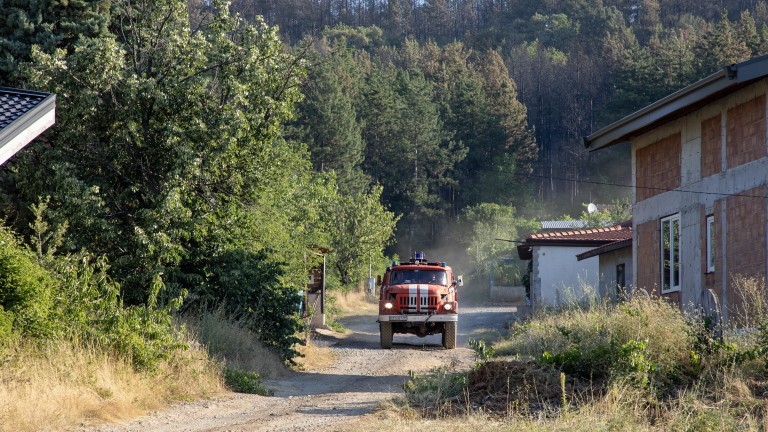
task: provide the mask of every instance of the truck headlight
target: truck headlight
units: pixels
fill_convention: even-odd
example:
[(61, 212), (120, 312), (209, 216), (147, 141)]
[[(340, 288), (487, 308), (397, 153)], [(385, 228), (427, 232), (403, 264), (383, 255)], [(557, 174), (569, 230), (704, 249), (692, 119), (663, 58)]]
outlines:
[(392, 303), (388, 302), (387, 303), (386, 302), (384, 306), (385, 308), (386, 309), (392, 309), (393, 305)]
[(452, 309), (452, 305), (450, 303), (446, 303), (445, 305), (444, 303), (444, 309), (446, 310), (450, 310)]

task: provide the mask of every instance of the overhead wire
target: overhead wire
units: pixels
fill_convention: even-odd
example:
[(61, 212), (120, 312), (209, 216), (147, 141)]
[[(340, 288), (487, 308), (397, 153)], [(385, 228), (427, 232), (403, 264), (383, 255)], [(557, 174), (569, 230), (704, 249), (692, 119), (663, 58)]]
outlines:
[(531, 174), (511, 173), (515, 176), (530, 178), (534, 178), (572, 182), (595, 185), (621, 187), (666, 192), (673, 192), (712, 195), (728, 197), (738, 197), (755, 198), (768, 199), (768, 196), (740, 193), (729, 193), (705, 191), (686, 189), (678, 189), (644, 186), (631, 185), (618, 183), (577, 179), (573, 179), (561, 177), (544, 175)]

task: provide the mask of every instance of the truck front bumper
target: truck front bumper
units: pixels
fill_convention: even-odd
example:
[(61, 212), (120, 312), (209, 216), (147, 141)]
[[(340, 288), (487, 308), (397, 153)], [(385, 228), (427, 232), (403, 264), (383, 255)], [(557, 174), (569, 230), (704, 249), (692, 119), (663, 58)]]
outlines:
[(450, 314), (435, 314), (431, 315), (419, 314), (407, 314), (379, 315), (377, 322), (412, 322), (416, 323), (437, 322), (458, 322), (458, 314), (452, 313)]

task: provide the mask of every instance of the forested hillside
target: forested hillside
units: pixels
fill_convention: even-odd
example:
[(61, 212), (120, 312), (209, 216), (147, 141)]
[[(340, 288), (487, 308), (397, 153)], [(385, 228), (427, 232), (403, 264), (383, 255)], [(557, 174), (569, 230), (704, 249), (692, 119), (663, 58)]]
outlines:
[[(589, 156), (583, 148), (582, 137), (730, 63), (768, 52), (768, 7), (764, 1), (622, 0), (293, 0), (235, 0), (231, 7), (247, 19), (263, 15), (270, 24), (277, 25), (286, 42), (299, 48), (308, 38), (324, 46), (315, 50), (332, 61), (340, 54), (327, 48), (346, 34), (346, 47), (365, 76), (350, 76), (354, 85), (368, 85), (370, 69), (393, 68), (421, 76), (430, 82), (443, 132), (443, 147), (454, 146), (455, 171), (435, 176), (445, 178), (441, 196), (430, 186), (429, 199), (449, 201), (428, 215), (456, 215), (467, 205), (489, 201), (514, 205), (527, 215), (539, 217), (578, 212), (581, 204), (592, 201), (605, 202), (630, 195), (627, 188), (599, 185), (603, 183), (629, 183), (629, 154), (625, 147)], [(385, 181), (385, 201), (403, 216), (399, 238), (407, 238), (402, 225), (427, 213), (415, 200), (388, 194)], [(385, 160), (370, 149), (363, 153), (362, 171), (380, 182), (389, 174), (377, 164)], [(371, 107), (357, 105), (355, 115), (363, 132), (363, 146), (381, 147), (382, 135), (372, 138), (366, 129)], [(490, 72), (479, 65), (492, 62), (498, 74), (510, 77), (504, 97), (486, 87)], [(504, 117), (503, 133), (476, 126), (481, 123), (498, 125), (500, 120), (487, 117), (489, 112)], [(523, 143), (525, 133), (535, 137), (535, 146)], [(347, 89), (347, 96), (362, 100), (355, 89)], [(383, 139), (392, 147), (397, 137)], [(486, 113), (484, 103), (496, 104)], [(313, 149), (314, 158), (322, 157)]]

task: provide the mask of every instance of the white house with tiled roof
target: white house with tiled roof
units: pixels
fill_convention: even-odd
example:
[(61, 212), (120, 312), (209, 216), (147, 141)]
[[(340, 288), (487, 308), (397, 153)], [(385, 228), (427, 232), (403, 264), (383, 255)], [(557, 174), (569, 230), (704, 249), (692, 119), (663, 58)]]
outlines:
[(530, 285), (530, 295), (532, 306), (558, 306), (581, 301), (585, 298), (585, 288), (599, 294), (601, 274), (600, 269), (600, 260), (598, 255), (579, 260), (576, 255), (587, 253), (598, 247), (631, 238), (631, 227), (628, 223), (611, 227), (539, 233), (530, 235), (517, 249), (521, 260), (531, 260)]
[(0, 87), (0, 163), (1, 165), (44, 131), (55, 123), (55, 95), (46, 93), (22, 90)]

